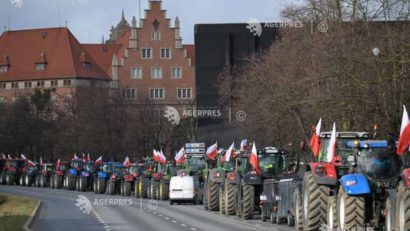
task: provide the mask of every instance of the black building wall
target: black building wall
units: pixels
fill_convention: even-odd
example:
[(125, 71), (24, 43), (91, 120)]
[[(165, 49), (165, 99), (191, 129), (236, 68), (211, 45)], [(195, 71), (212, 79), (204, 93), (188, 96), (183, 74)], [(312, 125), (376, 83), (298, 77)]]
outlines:
[[(256, 36), (247, 29), (247, 24), (196, 24), (195, 29), (196, 69), (196, 82), (197, 104), (199, 108), (209, 108), (214, 106), (218, 106), (218, 98), (216, 82), (218, 76), (224, 69), (234, 65), (239, 66), (243, 63), (243, 58), (264, 50), (270, 47), (276, 39), (278, 35), (278, 29), (262, 26), (262, 33), (260, 37)], [(233, 139), (240, 139), (242, 138), (239, 130), (228, 123), (228, 113), (224, 112), (222, 119), (200, 119), (198, 123), (198, 139), (207, 142), (213, 142), (216, 140), (224, 145), (229, 145)]]

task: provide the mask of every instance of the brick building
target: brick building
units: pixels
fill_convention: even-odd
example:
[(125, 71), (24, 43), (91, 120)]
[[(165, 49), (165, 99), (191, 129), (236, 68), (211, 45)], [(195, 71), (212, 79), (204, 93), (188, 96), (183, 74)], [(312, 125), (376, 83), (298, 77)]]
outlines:
[(177, 17), (171, 25), (171, 20), (166, 17), (166, 11), (162, 9), (162, 2), (158, 0), (149, 0), (149, 9), (145, 10), (145, 17), (138, 22), (135, 17), (128, 24), (123, 11), (121, 19), (117, 26), (111, 28), (110, 40), (101, 44), (80, 44), (67, 28), (51, 28), (4, 32), (0, 37), (0, 100), (12, 101), (16, 96), (28, 94), (32, 94), (34, 88), (54, 88), (53, 100), (64, 101), (71, 98), (76, 90), (98, 87), (115, 90), (129, 103), (133, 105), (157, 105), (152, 108), (159, 111), (162, 106), (168, 105), (180, 108), (191, 104), (195, 98), (195, 84), (194, 45), (182, 45), (182, 39), (180, 35), (180, 23)]

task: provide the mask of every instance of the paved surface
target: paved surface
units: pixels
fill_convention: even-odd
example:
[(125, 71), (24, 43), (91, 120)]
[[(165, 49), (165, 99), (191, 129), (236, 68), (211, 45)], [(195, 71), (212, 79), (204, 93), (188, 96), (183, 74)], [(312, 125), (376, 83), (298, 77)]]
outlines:
[[(215, 231), (254, 231), (263, 230), (276, 231), (295, 230), (284, 225), (274, 225), (267, 222), (265, 223), (257, 219), (244, 221), (233, 216), (220, 215), (218, 212), (213, 212), (205, 211), (201, 205), (193, 205), (187, 204), (170, 206), (168, 201), (154, 201), (132, 197), (122, 197), (118, 195), (113, 196), (105, 195), (98, 195), (91, 192), (79, 192), (56, 189), (0, 185), (0, 192), (31, 197), (39, 199), (43, 202), (38, 218), (34, 221), (32, 227), (36, 231), (60, 230), (58, 231), (73, 230), (79, 231), (84, 230), (102, 230), (108, 231), (112, 230), (153, 231), (161, 230), (166, 231), (206, 231), (210, 230)], [(87, 197), (92, 206), (92, 210), (90, 214), (84, 214), (76, 204), (80, 194)]]

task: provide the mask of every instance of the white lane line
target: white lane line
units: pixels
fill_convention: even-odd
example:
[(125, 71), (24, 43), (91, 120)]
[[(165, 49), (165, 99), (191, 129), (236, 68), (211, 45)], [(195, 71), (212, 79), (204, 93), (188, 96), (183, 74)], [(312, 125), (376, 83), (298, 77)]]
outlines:
[(194, 228), (191, 228), (191, 230), (196, 231), (198, 229)]
[(185, 224), (181, 224), (181, 226), (185, 227), (186, 225)]
[(164, 215), (160, 214), (157, 216), (161, 217)]
[(176, 223), (178, 222), (174, 220), (171, 222)]
[(169, 218), (167, 217), (164, 218), (167, 220), (169, 220)]

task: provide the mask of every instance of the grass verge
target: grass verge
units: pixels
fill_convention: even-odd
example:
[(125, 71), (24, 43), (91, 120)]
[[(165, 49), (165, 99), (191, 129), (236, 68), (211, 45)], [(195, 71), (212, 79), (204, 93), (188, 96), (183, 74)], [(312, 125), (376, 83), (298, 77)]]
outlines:
[(0, 231), (10, 231), (8, 230), (18, 231), (23, 230), (23, 226), (27, 221), (38, 202), (37, 200), (29, 198), (9, 195), (9, 194), (0, 193)]

